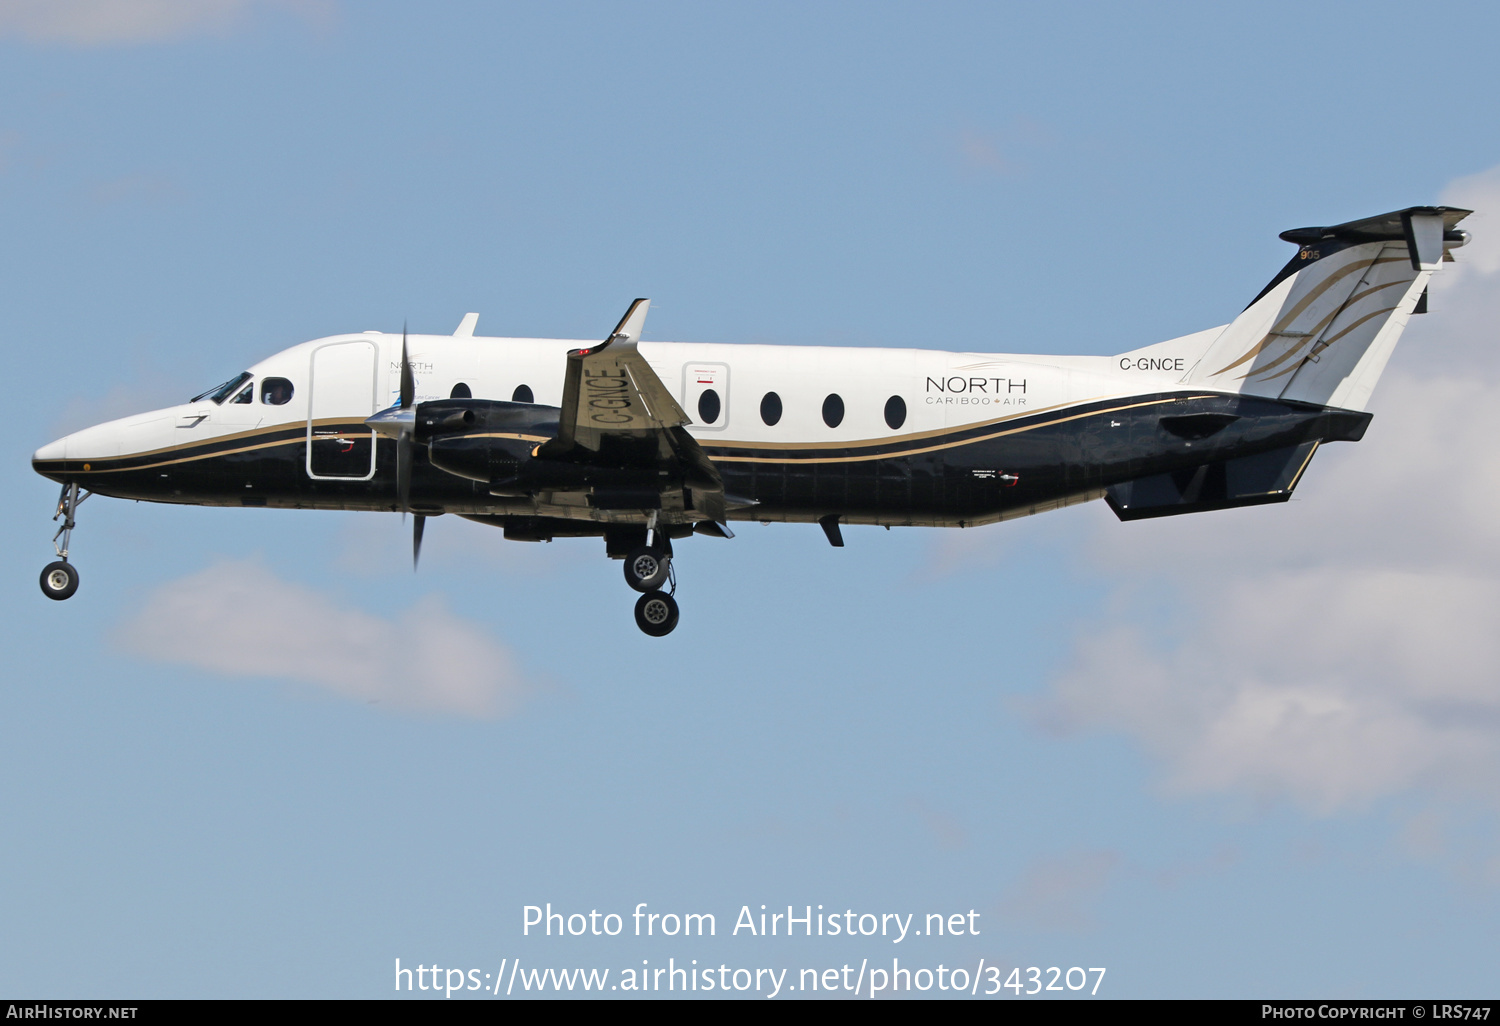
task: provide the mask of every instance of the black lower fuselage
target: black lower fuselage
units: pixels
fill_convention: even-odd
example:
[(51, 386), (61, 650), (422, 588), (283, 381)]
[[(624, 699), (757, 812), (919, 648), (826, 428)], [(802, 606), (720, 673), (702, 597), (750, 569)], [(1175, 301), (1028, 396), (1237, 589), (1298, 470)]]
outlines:
[[(1370, 415), (1240, 394), (1172, 393), (1116, 398), (941, 431), (834, 448), (716, 445), (713, 439), (698, 440), (721, 474), (725, 492), (737, 500), (728, 515), (736, 520), (813, 521), (834, 515), (845, 523), (968, 527), (1094, 498), (1128, 482), (1191, 471), (1328, 440), (1357, 440)], [(96, 459), (33, 461), (37, 471), (55, 480), (120, 498), (199, 505), (386, 511), (397, 509), (394, 442), (374, 437), (362, 422), (319, 426), (313, 436), (304, 422), (265, 427), (148, 453)], [(486, 474), (464, 477), (436, 466), (427, 445), (417, 446), (410, 505), (415, 512), (492, 517), (575, 521), (555, 533), (602, 534), (604, 525), (640, 515), (649, 498), (627, 507), (594, 498), (614, 486), (585, 483), (527, 494), (493, 494)], [(529, 421), (507, 435), (469, 439), (465, 445), (482, 447), (496, 464), (520, 468), (556, 429), (556, 408), (537, 406)], [(672, 503), (663, 503), (662, 522), (673, 522)]]

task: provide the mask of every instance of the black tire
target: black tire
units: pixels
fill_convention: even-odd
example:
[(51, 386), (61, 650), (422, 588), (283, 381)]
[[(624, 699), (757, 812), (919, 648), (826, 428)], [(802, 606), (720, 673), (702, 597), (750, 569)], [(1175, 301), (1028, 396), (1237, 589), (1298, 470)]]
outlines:
[(679, 608), (673, 597), (666, 592), (654, 591), (642, 595), (635, 605), (635, 617), (638, 627), (649, 636), (662, 637), (672, 632), (679, 622)]
[(670, 558), (658, 549), (643, 546), (632, 550), (626, 557), (624, 564), (624, 575), (627, 584), (636, 591), (648, 593), (659, 589), (668, 581)]
[(41, 590), (48, 598), (59, 601), (68, 599), (75, 594), (79, 585), (79, 576), (75, 567), (64, 561), (56, 561), (47, 565), (42, 571), (40, 577)]

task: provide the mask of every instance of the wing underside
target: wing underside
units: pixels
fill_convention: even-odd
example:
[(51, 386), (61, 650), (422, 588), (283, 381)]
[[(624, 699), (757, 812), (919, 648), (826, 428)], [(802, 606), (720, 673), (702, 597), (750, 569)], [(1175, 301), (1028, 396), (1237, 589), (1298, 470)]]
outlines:
[(725, 507), (722, 479), (713, 464), (685, 428), (691, 420), (637, 348), (650, 300), (636, 299), (610, 336), (601, 345), (569, 352), (557, 437), (538, 449), (538, 458), (635, 474), (640, 484), (620, 489), (615, 497), (596, 489), (591, 504), (639, 506), (645, 494), (655, 492), (652, 508), (680, 508), (723, 523)]

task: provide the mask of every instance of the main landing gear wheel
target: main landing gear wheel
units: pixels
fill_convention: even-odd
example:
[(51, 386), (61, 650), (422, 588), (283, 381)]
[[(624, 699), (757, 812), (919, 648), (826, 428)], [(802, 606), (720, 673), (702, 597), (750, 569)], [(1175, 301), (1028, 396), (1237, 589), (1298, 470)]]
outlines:
[(79, 576), (77, 570), (69, 563), (62, 561), (56, 561), (47, 565), (41, 572), (40, 583), (43, 593), (50, 599), (61, 601), (69, 598), (76, 592), (79, 585)]
[(647, 547), (641, 547), (630, 551), (624, 562), (624, 574), (626, 582), (633, 589), (646, 594), (660, 589), (669, 579), (671, 557), (659, 549)]
[(649, 636), (662, 637), (672, 632), (678, 624), (679, 616), (679, 608), (671, 594), (659, 591), (650, 591), (640, 597), (635, 606), (635, 619), (640, 629)]

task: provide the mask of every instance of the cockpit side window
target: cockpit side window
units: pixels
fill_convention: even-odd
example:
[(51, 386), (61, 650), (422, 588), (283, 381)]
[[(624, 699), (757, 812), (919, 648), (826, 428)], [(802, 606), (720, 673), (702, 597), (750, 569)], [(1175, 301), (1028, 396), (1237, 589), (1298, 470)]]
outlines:
[(270, 405), (284, 405), (290, 401), (294, 392), (293, 383), (288, 379), (280, 377), (269, 377), (263, 380), (261, 388), (261, 398), (263, 403)]
[(222, 405), (227, 398), (235, 393), (237, 389), (253, 376), (247, 371), (226, 382), (194, 397), (189, 402), (198, 402), (209, 398), (218, 405)]

